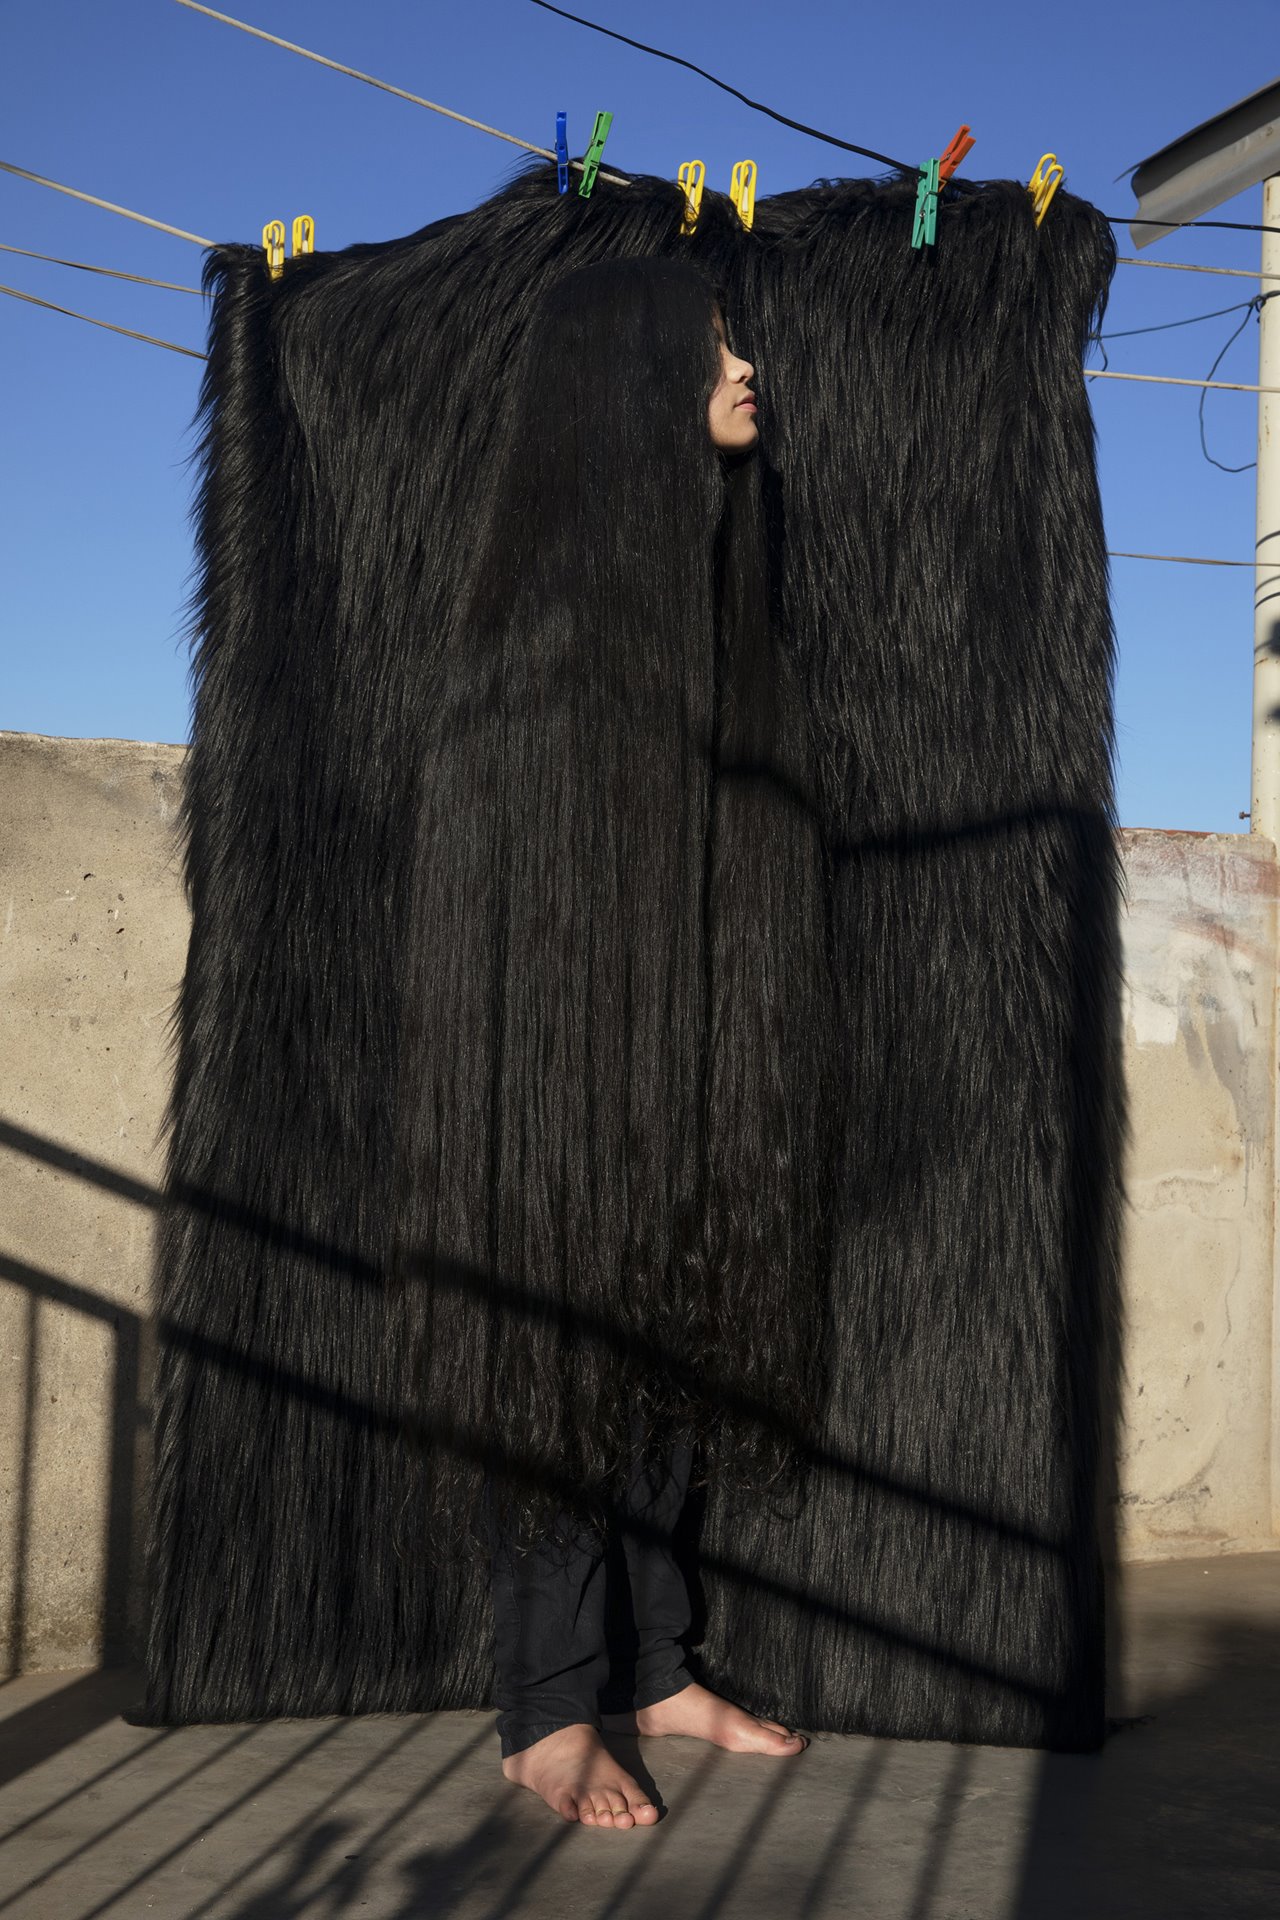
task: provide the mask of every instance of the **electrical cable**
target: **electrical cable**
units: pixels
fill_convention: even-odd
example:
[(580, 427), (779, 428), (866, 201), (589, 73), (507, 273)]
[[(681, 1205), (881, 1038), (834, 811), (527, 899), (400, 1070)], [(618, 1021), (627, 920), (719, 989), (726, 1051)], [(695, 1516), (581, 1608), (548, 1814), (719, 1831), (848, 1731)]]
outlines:
[(1274, 297), (1273, 295), (1255, 296), (1251, 301), (1234, 303), (1226, 309), (1212, 310), (1210, 312), (1165, 323), (1158, 323), (1148, 326), (1090, 334), (1089, 340), (1094, 342), (1172, 329), (1204, 321), (1244, 309), (1252, 310), (1262, 299)]
[(1247, 302), (1235, 303), (1228, 308), (1167, 323), (1090, 335), (1089, 340), (1100, 345), (1105, 362), (1107, 349), (1101, 344), (1107, 339), (1166, 330), (1199, 322), (1243, 310), (1244, 317), (1217, 355), (1206, 380), (1200, 384), (1202, 388), (1198, 405), (1199, 436), (1203, 455), (1208, 462), (1229, 473), (1243, 472), (1257, 466), (1256, 459), (1233, 467), (1219, 461), (1208, 451), (1205, 427), (1205, 391), (1223, 387), (1228, 384), (1214, 382), (1212, 377), (1225, 354), (1247, 323), (1248, 313), (1257, 312), (1270, 300), (1280, 297), (1280, 290), (1254, 294)]
[[(1280, 293), (1270, 292), (1256, 294), (1248, 304), (1245, 317), (1221, 349), (1210, 370), (1210, 378), (1224, 355), (1247, 323), (1248, 311), (1257, 310), (1259, 314), (1262, 307), (1267, 301), (1280, 297)], [(1243, 472), (1256, 467), (1256, 459), (1237, 466), (1227, 466), (1209, 453), (1205, 436), (1204, 407), (1204, 396), (1202, 392), (1199, 407), (1199, 424), (1202, 452), (1207, 460), (1225, 472), (1234, 473)]]
[(648, 45), (551, 4), (549, 0), (533, 0), (535, 4), (564, 18), (620, 41), (632, 47), (688, 69), (739, 100), (751, 109), (764, 114), (783, 125), (845, 151), (864, 156), (906, 174), (915, 174), (919, 168), (823, 132), (756, 101), (687, 59)]
[[(687, 68), (737, 98), (750, 108), (827, 144), (877, 160), (906, 174), (920, 173), (919, 165), (909, 165), (846, 141), (794, 120), (755, 100), (688, 60), (644, 43), (552, 4), (552, 0), (531, 0), (539, 7), (651, 55)], [(1262, 232), (1280, 232), (1280, 228), (1257, 224), (1206, 220), (1168, 221), (1139, 216), (1136, 212), (1125, 216), (1101, 216), (1113, 225), (1146, 225), (1176, 228), (1195, 226)], [(191, 4), (193, 0), (179, 0), (179, 4)]]

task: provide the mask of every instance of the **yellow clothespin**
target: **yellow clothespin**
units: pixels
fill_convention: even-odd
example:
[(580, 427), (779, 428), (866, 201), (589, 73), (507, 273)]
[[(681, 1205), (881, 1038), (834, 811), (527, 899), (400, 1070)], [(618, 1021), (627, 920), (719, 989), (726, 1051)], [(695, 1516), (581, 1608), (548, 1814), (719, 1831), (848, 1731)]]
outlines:
[(285, 238), (285, 230), (283, 222), (277, 219), (267, 223), (262, 230), (262, 242), (266, 255), (270, 276), (273, 280), (281, 277), (283, 273)]
[(1035, 215), (1035, 224), (1038, 228), (1055, 193), (1065, 176), (1063, 168), (1052, 153), (1046, 153), (1041, 158), (1028, 186), (1032, 198)]
[(679, 167), (677, 178), (685, 193), (685, 213), (680, 230), (682, 234), (692, 234), (696, 228), (705, 183), (706, 169), (703, 161), (695, 160), (683, 164)]
[(315, 229), (313, 217), (308, 215), (295, 216), (292, 226), (292, 257), (298, 257), (301, 253), (314, 253), (314, 241)]
[(753, 223), (758, 168), (754, 160), (743, 160), (734, 165), (731, 178), (730, 198), (739, 215), (743, 228), (749, 230)]

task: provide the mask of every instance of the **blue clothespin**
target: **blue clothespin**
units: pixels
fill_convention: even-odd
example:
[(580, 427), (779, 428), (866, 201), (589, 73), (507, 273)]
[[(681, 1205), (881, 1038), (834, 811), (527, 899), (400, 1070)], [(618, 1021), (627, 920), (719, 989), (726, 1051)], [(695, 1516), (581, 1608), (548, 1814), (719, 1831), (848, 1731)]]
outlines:
[(604, 147), (613, 119), (612, 112), (601, 112), (596, 114), (590, 143), (583, 160), (579, 194), (583, 197), (589, 197), (594, 186)]
[(567, 142), (567, 112), (559, 111), (556, 116), (556, 143), (555, 147), (558, 173), (558, 192), (563, 195), (569, 191), (569, 160)]
[(922, 164), (917, 192), (912, 237), (912, 248), (933, 244), (935, 240), (939, 181), (939, 159), (933, 158)]

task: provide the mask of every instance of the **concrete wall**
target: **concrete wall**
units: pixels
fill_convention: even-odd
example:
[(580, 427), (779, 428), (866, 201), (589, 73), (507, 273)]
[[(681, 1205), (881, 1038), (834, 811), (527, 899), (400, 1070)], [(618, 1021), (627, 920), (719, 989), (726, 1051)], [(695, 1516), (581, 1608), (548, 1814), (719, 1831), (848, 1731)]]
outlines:
[(1131, 1114), (1126, 1249), (1127, 1380), (1119, 1521), (1122, 1552), (1147, 1557), (1276, 1544), (1274, 1245), (1276, 1170), (1275, 998), (1277, 945), (1275, 845), (1259, 836), (1123, 830), (1128, 901), (1124, 915), (1126, 1072)]
[(0, 1622), (9, 1670), (89, 1664), (120, 1649), (139, 1612), (148, 1407), (146, 1320), (150, 1289), (155, 1194), (163, 1179), (158, 1138), (171, 1062), (167, 1025), (185, 967), (188, 919), (172, 832), (186, 748), (111, 740), (67, 740), (0, 732), (0, 1397)]
[[(151, 1347), (148, 1324), (155, 1195), (162, 1181), (161, 1122), (172, 1063), (171, 1017), (183, 972), (189, 924), (173, 833), (184, 747), (0, 733), (0, 1387), (0, 1634), (10, 1671), (92, 1664), (136, 1644), (141, 1612)], [(1126, 1231), (1127, 1375), (1119, 1508), (1121, 1552), (1130, 1558), (1280, 1544), (1274, 1511), (1273, 1322), (1275, 868), (1272, 844), (1247, 837), (1126, 830), (1126, 1059), (1132, 1120)]]

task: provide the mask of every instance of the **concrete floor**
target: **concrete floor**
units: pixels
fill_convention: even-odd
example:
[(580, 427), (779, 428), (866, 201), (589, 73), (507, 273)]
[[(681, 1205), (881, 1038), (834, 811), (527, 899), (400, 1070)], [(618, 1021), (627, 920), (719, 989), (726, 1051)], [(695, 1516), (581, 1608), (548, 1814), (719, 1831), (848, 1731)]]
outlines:
[(1024, 1751), (819, 1735), (796, 1761), (733, 1756), (684, 1740), (619, 1740), (616, 1749), (669, 1809), (655, 1828), (613, 1833), (567, 1825), (500, 1775), (492, 1714), (462, 1713), (160, 1730), (130, 1727), (118, 1715), (139, 1696), (137, 1673), (63, 1673), (18, 1677), (0, 1689), (0, 1920), (90, 1920), (104, 1914), (160, 1920), (315, 1920), (547, 1915), (559, 1920), (705, 1920), (866, 1916), (868, 1920), (1177, 1920), (1280, 1914), (1280, 1553), (1133, 1566), (1123, 1574), (1122, 1668), (1112, 1709), (1131, 1719), (1097, 1756), (1048, 1756)]

